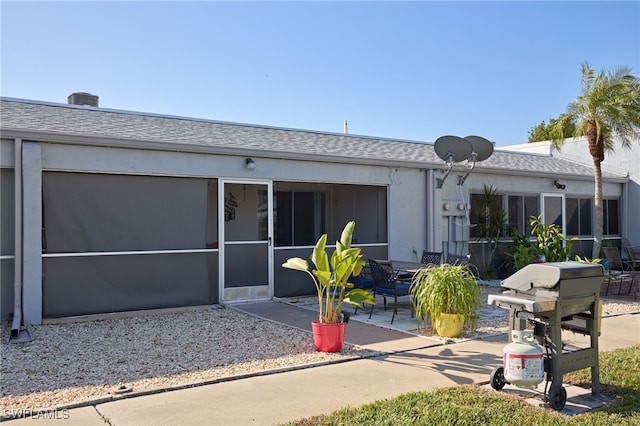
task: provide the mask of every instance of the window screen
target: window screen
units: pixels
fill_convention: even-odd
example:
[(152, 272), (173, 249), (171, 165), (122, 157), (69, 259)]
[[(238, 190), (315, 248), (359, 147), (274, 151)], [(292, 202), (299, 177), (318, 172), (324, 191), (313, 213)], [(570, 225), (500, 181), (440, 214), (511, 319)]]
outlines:
[(207, 223), (207, 181), (202, 179), (117, 175), (48, 172), (43, 175), (44, 242), (43, 249), (46, 253), (151, 250), (205, 248)]
[[(216, 210), (216, 184), (202, 179), (51, 172), (44, 172), (43, 177), (43, 249), (48, 255), (43, 260), (43, 316), (50, 317), (206, 304), (214, 303), (217, 299), (217, 253), (189, 252), (153, 253), (157, 250), (176, 250), (213, 248), (217, 245)], [(57, 252), (77, 254), (73, 256), (56, 256)]]
[(619, 235), (619, 220), (620, 222), (619, 213), (619, 200), (605, 199), (603, 202), (604, 217), (603, 218), (603, 234), (608, 235)]
[(289, 191), (277, 191), (275, 196), (276, 200), (275, 204), (276, 208), (276, 246), (287, 246), (314, 245), (317, 240), (324, 232), (324, 210), (325, 194), (321, 192)]

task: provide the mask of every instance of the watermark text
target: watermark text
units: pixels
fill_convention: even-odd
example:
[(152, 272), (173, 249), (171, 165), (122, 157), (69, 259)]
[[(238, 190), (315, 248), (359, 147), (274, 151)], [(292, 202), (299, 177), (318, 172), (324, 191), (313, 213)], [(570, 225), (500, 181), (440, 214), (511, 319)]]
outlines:
[(10, 419), (17, 419), (24, 418), (48, 420), (64, 420), (70, 418), (70, 413), (68, 409), (24, 409), (13, 409), (2, 411), (2, 417)]

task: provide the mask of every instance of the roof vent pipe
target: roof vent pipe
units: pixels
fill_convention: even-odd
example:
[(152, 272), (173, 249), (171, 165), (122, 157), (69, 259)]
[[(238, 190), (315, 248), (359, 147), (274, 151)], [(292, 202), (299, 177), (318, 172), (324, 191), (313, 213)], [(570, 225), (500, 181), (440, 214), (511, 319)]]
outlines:
[(99, 97), (95, 95), (89, 93), (83, 92), (75, 92), (68, 96), (68, 104), (86, 106), (98, 107), (99, 101)]

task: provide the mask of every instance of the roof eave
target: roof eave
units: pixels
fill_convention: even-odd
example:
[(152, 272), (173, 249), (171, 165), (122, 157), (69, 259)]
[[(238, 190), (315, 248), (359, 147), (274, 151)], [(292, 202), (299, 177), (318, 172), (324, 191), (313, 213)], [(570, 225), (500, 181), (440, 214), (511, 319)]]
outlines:
[[(538, 171), (525, 171), (517, 169), (509, 169), (489, 167), (476, 166), (475, 171), (482, 173), (487, 173), (514, 176), (512, 175), (532, 177), (549, 178), (550, 172)], [(574, 180), (583, 181), (589, 181), (593, 182), (594, 178), (592, 174), (588, 175), (577, 175), (573, 173), (552, 172), (554, 177)], [(626, 176), (612, 177), (614, 176), (603, 176), (603, 180), (612, 183), (627, 183), (630, 179)]]
[(58, 132), (43, 132), (19, 129), (11, 129), (1, 128), (0, 137), (4, 139), (21, 139), (25, 141), (73, 145), (96, 146), (129, 149), (138, 149), (190, 153), (226, 155), (295, 160), (349, 164), (370, 165), (392, 167), (427, 169), (435, 169), (443, 166), (439, 164), (413, 161), (385, 160), (373, 158), (346, 156), (328, 155), (324, 154), (269, 150), (257, 150), (249, 148), (228, 147), (217, 145), (201, 145), (138, 139), (116, 138), (91, 135), (83, 135)]

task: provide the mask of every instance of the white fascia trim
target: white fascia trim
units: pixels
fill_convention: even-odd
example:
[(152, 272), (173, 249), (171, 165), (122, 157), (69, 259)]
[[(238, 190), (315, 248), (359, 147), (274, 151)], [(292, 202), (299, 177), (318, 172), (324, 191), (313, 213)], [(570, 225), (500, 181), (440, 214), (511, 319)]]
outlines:
[[(592, 174), (588, 175), (579, 175), (568, 173), (533, 171), (526, 171), (514, 169), (490, 168), (476, 166), (475, 171), (476, 176), (478, 173), (489, 174), (519, 176), (549, 178), (555, 178), (570, 179), (576, 181), (583, 181), (594, 182), (594, 177)], [(629, 177), (618, 177), (602, 176), (603, 182), (614, 183), (625, 183), (629, 182)]]
[(97, 146), (177, 152), (245, 156), (260, 158), (268, 158), (337, 163), (381, 166), (403, 168), (431, 169), (443, 167), (439, 164), (410, 161), (369, 159), (356, 156), (342, 156), (300, 153), (284, 151), (260, 150), (212, 145), (200, 145), (122, 138), (113, 138), (90, 135), (69, 134), (57, 132), (48, 132), (28, 131), (16, 129), (0, 129), (0, 138), (21, 138), (26, 141), (31, 141), (45, 143), (56, 143), (72, 145)]

